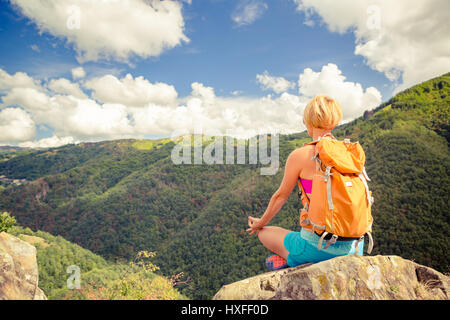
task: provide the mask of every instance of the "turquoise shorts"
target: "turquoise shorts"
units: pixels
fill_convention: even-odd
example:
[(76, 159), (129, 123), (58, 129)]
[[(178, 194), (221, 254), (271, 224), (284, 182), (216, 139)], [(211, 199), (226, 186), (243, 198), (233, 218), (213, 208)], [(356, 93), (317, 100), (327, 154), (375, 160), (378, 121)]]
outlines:
[[(312, 262), (313, 263), (330, 259), (336, 257), (355, 253), (355, 245), (357, 241), (338, 241), (334, 244), (330, 245), (327, 249), (318, 250), (318, 242), (320, 238), (317, 234), (301, 229), (301, 232), (291, 232), (286, 235), (284, 239), (284, 245), (288, 252), (287, 263), (290, 267)], [(358, 248), (358, 255), (363, 255), (364, 241), (360, 241)], [(326, 245), (326, 241), (324, 240), (322, 245), (322, 249)]]

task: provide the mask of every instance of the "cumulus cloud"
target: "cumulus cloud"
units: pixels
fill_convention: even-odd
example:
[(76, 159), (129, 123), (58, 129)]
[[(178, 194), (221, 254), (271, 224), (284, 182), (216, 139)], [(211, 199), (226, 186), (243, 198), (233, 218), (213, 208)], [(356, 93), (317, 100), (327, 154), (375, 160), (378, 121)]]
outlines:
[(231, 18), (237, 26), (242, 26), (249, 25), (253, 23), (263, 15), (268, 8), (267, 4), (258, 0), (241, 0), (232, 13)]
[(213, 103), (216, 97), (214, 90), (212, 87), (208, 87), (202, 84), (202, 83), (195, 82), (191, 84), (192, 91), (191, 94), (192, 97), (199, 98), (203, 101), (207, 103)]
[(31, 113), (42, 110), (47, 110), (50, 100), (46, 93), (44, 93), (41, 89), (21, 87), (14, 87), (2, 98), (4, 106), (20, 106), (27, 111)]
[(61, 79), (53, 79), (49, 82), (48, 87), (50, 89), (54, 92), (57, 93), (69, 95), (82, 99), (86, 99), (87, 97), (81, 89), (80, 90), (79, 84), (75, 83), (73, 83), (67, 79), (63, 78), (59, 78)]
[(311, 26), (315, 13), (321, 18), (321, 22), (327, 26), (330, 31), (339, 33), (352, 32), (355, 36), (355, 54), (363, 56), (370, 67), (385, 74), (388, 79), (400, 83), (396, 91), (398, 91), (447, 72), (450, 68), (450, 21), (447, 16), (450, 9), (450, 2), (446, 0), (431, 0), (427, 1), (417, 0), (362, 0), (358, 1), (348, 0), (335, 1), (331, 0), (316, 1), (312, 0), (292, 0), (298, 5), (297, 9), (305, 14), (305, 22)]
[(11, 141), (24, 141), (35, 138), (35, 124), (28, 113), (23, 110), (19, 108), (7, 108), (0, 110), (0, 143), (7, 143)]
[[(328, 64), (318, 71), (307, 68), (299, 75), (297, 95), (286, 91), (294, 85), (270, 86), (278, 93), (257, 97), (251, 97), (240, 95), (218, 96), (213, 87), (199, 82), (192, 83), (190, 94), (181, 98), (173, 86), (163, 83), (153, 83), (141, 76), (135, 77), (129, 74), (122, 78), (110, 75), (81, 82), (73, 82), (64, 78), (52, 79), (37, 86), (35, 80), (25, 74), (11, 75), (0, 69), (0, 74), (6, 79), (15, 79), (16, 88), (9, 86), (1, 96), (0, 141), (11, 143), (21, 142), (23, 146), (45, 147), (81, 141), (95, 141), (126, 138), (142, 138), (149, 134), (170, 136), (175, 132), (195, 133), (198, 129), (203, 133), (224, 134), (247, 138), (260, 133), (278, 133), (287, 134), (301, 131), (305, 129), (302, 123), (302, 116), (305, 105), (315, 94), (327, 94), (337, 99), (342, 104), (345, 120), (352, 119), (381, 102), (381, 94), (373, 87), (364, 89), (359, 83), (349, 82), (336, 65)], [(54, 129), (52, 137), (34, 141), (35, 124), (48, 126)], [(277, 79), (266, 72), (267, 77)]]
[(266, 70), (261, 74), (257, 74), (256, 79), (257, 77), (257, 81), (262, 85), (263, 90), (271, 90), (275, 92), (275, 93), (279, 93), (287, 91), (291, 89), (295, 88), (295, 83), (289, 81), (282, 77), (277, 77), (269, 75), (268, 71)]
[(69, 135), (85, 139), (114, 139), (131, 137), (134, 132), (128, 115), (126, 106), (119, 104), (105, 104), (101, 105), (92, 100), (76, 100), (76, 107), (68, 114), (63, 118), (64, 127), (58, 126), (58, 130), (59, 135)]
[(12, 88), (40, 88), (40, 84), (39, 81), (35, 80), (26, 74), (22, 72), (18, 72), (13, 75), (8, 74), (5, 70), (0, 69), (0, 92), (8, 90)]
[(285, 133), (297, 132), (302, 129), (301, 113), (306, 101), (300, 97), (284, 93), (278, 97), (268, 95), (261, 98), (235, 97), (223, 97), (207, 95), (198, 95), (192, 92), (178, 108), (170, 109), (155, 105), (150, 105), (145, 108), (136, 109), (134, 113), (135, 125), (136, 130), (141, 132), (150, 128), (157, 134), (171, 134), (175, 131), (179, 132), (183, 130), (187, 133), (197, 133), (201, 132), (206, 134), (213, 131), (240, 137), (250, 137), (262, 131), (268, 133), (272, 132)]
[(365, 110), (371, 109), (379, 105), (382, 100), (381, 94), (375, 87), (369, 87), (364, 90), (361, 84), (347, 81), (346, 78), (335, 64), (329, 64), (322, 67), (321, 72), (315, 72), (309, 68), (305, 69), (303, 73), (299, 75), (298, 85), (300, 94), (309, 97), (325, 94), (337, 100), (341, 105), (343, 113), (343, 120), (348, 121), (353, 119), (362, 115)]
[(124, 78), (120, 79), (112, 75), (106, 75), (102, 77), (89, 80), (84, 85), (84, 87), (93, 91), (92, 97), (101, 102), (108, 103), (116, 103), (134, 106), (143, 106), (152, 103), (164, 105), (171, 105), (176, 104), (177, 95), (178, 95), (174, 87), (164, 83), (157, 83), (153, 84), (141, 76), (134, 78), (131, 74), (127, 74)]
[[(55, 136), (59, 139), (53, 138), (51, 143), (65, 143), (70, 136), (75, 139), (94, 140), (115, 139), (135, 136), (127, 106), (121, 104), (107, 103), (101, 104), (90, 98), (82, 91), (78, 83), (73, 83), (66, 79), (53, 79), (37, 88), (34, 81), (29, 81), (30, 77), (25, 74), (21, 74), (21, 79), (28, 79), (31, 88), (23, 87), (23, 81), (17, 81), (17, 87), (9, 88), (1, 98), (0, 109), (2, 113), (0, 140), (3, 144), (7, 141), (11, 143), (20, 142), (34, 137), (34, 124), (45, 124), (54, 128)], [(50, 145), (50, 140), (41, 141), (28, 141), (31, 145)], [(14, 77), (0, 69), (0, 74), (6, 73), (7, 78)], [(24, 125), (17, 125), (20, 121)], [(9, 108), (13, 106), (22, 108)]]
[(40, 140), (35, 142), (31, 141), (23, 142), (18, 144), (19, 147), (38, 148), (46, 148), (59, 147), (59, 146), (73, 143), (77, 143), (77, 141), (74, 141), (73, 137), (63, 137), (61, 138), (54, 135), (53, 136), (48, 138), (44, 138)]
[(25, 16), (35, 23), (41, 33), (45, 32), (64, 39), (73, 44), (80, 62), (96, 61), (102, 58), (126, 61), (134, 55), (144, 58), (159, 55), (166, 50), (174, 47), (190, 40), (184, 34), (184, 20), (182, 14), (182, 3), (178, 1), (164, 0), (166, 1), (155, 0), (99, 1), (45, 0), (11, 0), (12, 4)]

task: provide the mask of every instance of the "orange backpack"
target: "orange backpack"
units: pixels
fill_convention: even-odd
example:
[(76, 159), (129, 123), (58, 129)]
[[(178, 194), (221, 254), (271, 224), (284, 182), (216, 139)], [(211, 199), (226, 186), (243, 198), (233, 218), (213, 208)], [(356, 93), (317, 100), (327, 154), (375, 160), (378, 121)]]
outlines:
[[(330, 134), (326, 134), (315, 141), (306, 144), (316, 145), (313, 159), (316, 163), (316, 170), (313, 178), (311, 195), (311, 199), (307, 197), (299, 178), (299, 194), (304, 208), (300, 212), (300, 226), (309, 231), (314, 232), (320, 236), (318, 247), (320, 251), (324, 239), (328, 241), (324, 249), (339, 240), (357, 240), (355, 249), (357, 254), (359, 243), (367, 233), (369, 239), (368, 254), (373, 250), (373, 240), (371, 235), (373, 219), (371, 213), (371, 206), (374, 200), (366, 182), (370, 180), (365, 170), (365, 154), (359, 142), (351, 143), (349, 139), (340, 142)], [(325, 137), (330, 135), (333, 139)]]

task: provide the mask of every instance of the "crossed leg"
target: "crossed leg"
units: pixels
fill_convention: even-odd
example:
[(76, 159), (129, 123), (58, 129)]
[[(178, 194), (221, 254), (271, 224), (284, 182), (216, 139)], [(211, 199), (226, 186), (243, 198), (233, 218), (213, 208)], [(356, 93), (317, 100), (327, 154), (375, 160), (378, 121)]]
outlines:
[(292, 231), (279, 227), (273, 226), (265, 226), (259, 231), (258, 235), (259, 239), (264, 246), (271, 251), (277, 254), (286, 260), (289, 253), (284, 246), (284, 239), (287, 234)]

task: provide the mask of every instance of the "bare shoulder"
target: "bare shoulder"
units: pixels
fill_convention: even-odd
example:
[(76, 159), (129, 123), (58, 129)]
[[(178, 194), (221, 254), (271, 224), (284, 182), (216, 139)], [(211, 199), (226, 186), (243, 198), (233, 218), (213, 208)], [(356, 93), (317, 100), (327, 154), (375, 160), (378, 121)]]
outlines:
[(299, 160), (303, 160), (310, 159), (314, 151), (314, 145), (306, 145), (301, 147), (300, 147), (293, 150), (290, 155), (289, 157), (292, 157)]

